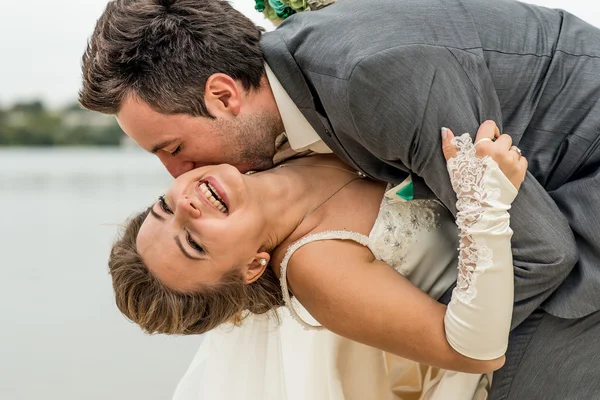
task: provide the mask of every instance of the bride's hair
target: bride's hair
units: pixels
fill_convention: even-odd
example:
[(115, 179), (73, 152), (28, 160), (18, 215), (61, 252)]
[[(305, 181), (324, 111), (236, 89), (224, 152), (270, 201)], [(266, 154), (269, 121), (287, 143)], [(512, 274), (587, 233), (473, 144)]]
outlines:
[(278, 279), (271, 268), (266, 268), (262, 276), (252, 284), (246, 284), (240, 271), (234, 268), (223, 276), (219, 283), (212, 285), (203, 285), (191, 292), (180, 292), (169, 288), (152, 274), (137, 251), (136, 240), (139, 231), (150, 210), (148, 209), (134, 216), (127, 221), (119, 236), (113, 245), (108, 263), (113, 285), (117, 307), (128, 318), (148, 333), (183, 334), (198, 334), (206, 332), (226, 322), (240, 322), (244, 310), (256, 314), (263, 314), (276, 307), (284, 304)]

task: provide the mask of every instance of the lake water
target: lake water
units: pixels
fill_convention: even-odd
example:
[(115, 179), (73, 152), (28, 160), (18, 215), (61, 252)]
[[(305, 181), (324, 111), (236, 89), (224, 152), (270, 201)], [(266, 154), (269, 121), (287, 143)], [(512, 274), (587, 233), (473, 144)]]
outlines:
[(155, 157), (135, 149), (0, 149), (0, 400), (168, 400), (201, 341), (199, 336), (186, 337), (148, 336), (121, 315), (114, 303), (107, 262), (110, 247), (120, 223), (133, 212), (144, 208), (166, 189), (171, 179)]

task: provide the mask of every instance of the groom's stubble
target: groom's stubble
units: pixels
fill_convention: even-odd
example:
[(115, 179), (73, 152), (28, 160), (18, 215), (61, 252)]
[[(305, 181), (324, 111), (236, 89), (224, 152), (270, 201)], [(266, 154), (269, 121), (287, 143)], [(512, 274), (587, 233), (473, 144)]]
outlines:
[(233, 119), (219, 119), (218, 122), (221, 139), (230, 159), (236, 160), (235, 164), (244, 170), (265, 170), (273, 167), (273, 158), (276, 152), (275, 143), (276, 137), (285, 131), (283, 125), (280, 115), (267, 112), (259, 112), (252, 114), (240, 115)]

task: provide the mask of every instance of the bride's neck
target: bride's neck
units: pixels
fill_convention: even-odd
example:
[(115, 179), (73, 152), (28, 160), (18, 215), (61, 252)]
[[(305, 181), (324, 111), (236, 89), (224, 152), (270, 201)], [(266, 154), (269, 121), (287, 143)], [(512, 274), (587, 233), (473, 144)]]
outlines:
[[(264, 205), (268, 223), (267, 229), (271, 250), (277, 247), (288, 239), (302, 237), (320, 223), (321, 217), (315, 211), (326, 208), (327, 198), (337, 189), (352, 179), (352, 171), (334, 158), (325, 156), (316, 156), (296, 160), (270, 170), (254, 175), (256, 183), (254, 187), (258, 194), (259, 201)], [(308, 219), (309, 214), (314, 218)]]

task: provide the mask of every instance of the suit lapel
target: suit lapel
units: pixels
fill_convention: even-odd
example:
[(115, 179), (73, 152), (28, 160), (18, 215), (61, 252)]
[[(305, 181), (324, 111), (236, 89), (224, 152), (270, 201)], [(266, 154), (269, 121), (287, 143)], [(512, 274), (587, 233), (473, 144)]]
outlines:
[(311, 90), (301, 70), (295, 60), (277, 31), (277, 30), (263, 34), (261, 42), (264, 57), (267, 63), (290, 97), (298, 107), (301, 112), (320, 137), (325, 143), (340, 158), (355, 169), (360, 170), (359, 166), (357, 165), (344, 148), (336, 135), (327, 116), (316, 109), (316, 104), (320, 104), (317, 93)]

